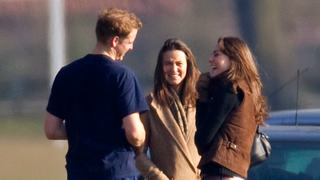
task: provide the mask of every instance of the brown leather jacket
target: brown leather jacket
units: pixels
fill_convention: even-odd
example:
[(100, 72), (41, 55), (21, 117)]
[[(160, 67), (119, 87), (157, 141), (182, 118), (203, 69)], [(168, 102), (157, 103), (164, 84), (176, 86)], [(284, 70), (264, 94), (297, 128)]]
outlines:
[(250, 163), (250, 153), (253, 143), (253, 139), (257, 126), (254, 115), (254, 109), (253, 98), (246, 83), (244, 81), (237, 84), (237, 88), (240, 88), (244, 93), (244, 98), (241, 104), (228, 115), (218, 132), (214, 138), (212, 145), (209, 151), (208, 151), (203, 154), (198, 167), (200, 167), (205, 164), (209, 162), (213, 162), (217, 163), (246, 178)]

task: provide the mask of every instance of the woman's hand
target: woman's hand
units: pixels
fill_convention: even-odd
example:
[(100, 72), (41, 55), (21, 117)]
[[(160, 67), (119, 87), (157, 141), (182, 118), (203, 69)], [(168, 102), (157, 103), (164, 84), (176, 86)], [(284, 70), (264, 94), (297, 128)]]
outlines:
[(202, 102), (206, 102), (208, 99), (208, 91), (210, 79), (210, 73), (208, 72), (204, 73), (203, 72), (200, 76), (198, 81), (196, 85), (196, 88), (199, 94), (199, 101)]
[(132, 148), (135, 154), (135, 157), (139, 156), (140, 154), (144, 153), (144, 144), (140, 145), (142, 146), (132, 146)]

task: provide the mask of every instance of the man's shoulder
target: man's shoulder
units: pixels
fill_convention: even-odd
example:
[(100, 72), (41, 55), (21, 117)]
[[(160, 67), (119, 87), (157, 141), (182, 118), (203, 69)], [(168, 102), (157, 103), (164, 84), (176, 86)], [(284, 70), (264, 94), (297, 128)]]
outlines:
[(109, 57), (105, 55), (99, 54), (101, 55), (96, 55), (88, 54), (88, 55), (81, 59), (78, 60), (81, 61), (87, 61), (85, 60), (91, 61), (95, 61), (96, 65), (103, 70), (103, 69), (108, 71), (105, 72), (121, 75), (119, 74), (134, 75), (134, 73), (132, 69), (125, 65), (124, 65), (119, 61), (115, 61), (113, 60)]
[(115, 70), (120, 71), (133, 73), (133, 70), (129, 67), (125, 65), (124, 65), (121, 63), (117, 61), (116, 60), (113, 64), (112, 62), (112, 65), (114, 69)]
[(127, 79), (132, 79), (136, 78), (136, 76), (132, 69), (127, 66), (124, 65), (119, 62), (115, 62), (113, 66), (112, 65), (110, 69), (109, 69), (111, 73), (118, 77), (122, 77), (120, 79), (124, 78)]
[(85, 63), (89, 58), (87, 56), (89, 55), (87, 55), (83, 57), (75, 60), (71, 62), (70, 62), (62, 67), (62, 68), (60, 69), (65, 71), (66, 69), (70, 70), (68, 69), (72, 69), (80, 65)]

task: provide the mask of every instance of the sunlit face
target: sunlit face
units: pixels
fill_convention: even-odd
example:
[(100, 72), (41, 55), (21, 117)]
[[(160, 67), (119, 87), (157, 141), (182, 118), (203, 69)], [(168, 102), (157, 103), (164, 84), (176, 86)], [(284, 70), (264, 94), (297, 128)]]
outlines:
[(131, 33), (126, 37), (128, 38), (123, 39), (120, 43), (120, 39), (119, 41), (116, 47), (115, 46), (116, 53), (116, 57), (115, 57), (116, 59), (114, 60), (119, 60), (121, 61), (126, 53), (127, 53), (128, 50), (132, 50), (133, 48), (133, 44), (135, 40), (137, 33), (138, 30), (137, 29), (133, 29)]
[(210, 76), (213, 77), (215, 77), (228, 70), (231, 68), (231, 61), (229, 57), (221, 52), (219, 45), (217, 44), (213, 51), (212, 55), (210, 56), (209, 61), (211, 68)]
[(183, 51), (177, 50), (169, 50), (171, 51), (166, 51), (163, 56), (163, 68), (166, 81), (175, 88), (178, 89), (186, 76), (187, 70), (187, 62), (186, 55)]

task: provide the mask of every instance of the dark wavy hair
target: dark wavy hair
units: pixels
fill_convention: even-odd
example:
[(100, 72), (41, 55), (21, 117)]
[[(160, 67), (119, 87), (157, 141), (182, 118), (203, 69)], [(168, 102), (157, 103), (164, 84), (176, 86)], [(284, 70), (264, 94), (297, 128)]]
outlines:
[(173, 96), (169, 88), (171, 85), (166, 81), (164, 73), (163, 64), (163, 57), (165, 52), (170, 51), (177, 50), (185, 52), (187, 63), (187, 71), (185, 79), (182, 81), (181, 88), (180, 100), (184, 107), (195, 107), (196, 101), (198, 94), (195, 87), (200, 74), (200, 72), (197, 67), (196, 63), (196, 59), (190, 49), (185, 43), (178, 39), (171, 38), (166, 40), (160, 51), (158, 55), (157, 64), (155, 69), (154, 78), (154, 97), (160, 104), (165, 105), (169, 104), (173, 101)]
[(223, 37), (218, 39), (218, 45), (222, 53), (226, 55), (230, 58), (231, 62), (231, 66), (230, 70), (226, 72), (226, 78), (234, 83), (234, 84), (242, 80), (246, 81), (247, 85), (248, 85), (253, 96), (255, 111), (255, 116), (257, 124), (265, 125), (264, 121), (269, 117), (269, 109), (267, 105), (267, 101), (266, 97), (262, 95), (261, 91), (263, 86), (260, 79), (256, 65), (256, 61), (254, 57), (246, 43), (241, 39), (237, 37)]

